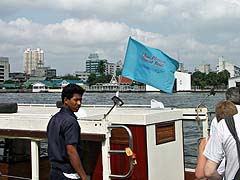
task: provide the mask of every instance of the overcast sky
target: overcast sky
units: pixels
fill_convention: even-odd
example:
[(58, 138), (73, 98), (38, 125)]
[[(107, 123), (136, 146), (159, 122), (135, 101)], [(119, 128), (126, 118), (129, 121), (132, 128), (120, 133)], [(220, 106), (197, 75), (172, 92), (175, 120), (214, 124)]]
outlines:
[(45, 66), (49, 66), (57, 69), (57, 75), (63, 75), (69, 73), (73, 73), (78, 70), (85, 70), (85, 61), (88, 57), (90, 53), (99, 53), (100, 58), (106, 59), (110, 62), (116, 62), (124, 59), (126, 49), (129, 36), (130, 36), (148, 46), (160, 49), (173, 58), (184, 63), (185, 69), (192, 70), (196, 66), (207, 63), (211, 64), (211, 68), (214, 70), (218, 62), (218, 57), (223, 56), (230, 62), (240, 66), (240, 0), (0, 0), (0, 56), (4, 56), (9, 57), (11, 68), (11, 72), (19, 71), (23, 72), (23, 53), (26, 48), (36, 49), (38, 47), (43, 49), (45, 54)]

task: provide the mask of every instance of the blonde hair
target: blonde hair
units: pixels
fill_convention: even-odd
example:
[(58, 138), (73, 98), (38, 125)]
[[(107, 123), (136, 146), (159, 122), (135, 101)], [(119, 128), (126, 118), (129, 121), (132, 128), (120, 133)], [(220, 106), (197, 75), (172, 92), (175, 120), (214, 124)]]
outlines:
[(223, 100), (225, 101), (221, 101), (216, 104), (216, 109), (215, 109), (217, 121), (219, 122), (220, 120), (226, 118), (224, 117), (232, 116), (238, 113), (236, 106), (232, 102), (228, 100)]

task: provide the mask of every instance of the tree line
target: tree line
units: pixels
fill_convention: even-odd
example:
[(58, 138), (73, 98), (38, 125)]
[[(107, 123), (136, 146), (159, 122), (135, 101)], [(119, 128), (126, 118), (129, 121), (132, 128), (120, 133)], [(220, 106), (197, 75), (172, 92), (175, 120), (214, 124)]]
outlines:
[(191, 80), (192, 86), (194, 86), (198, 88), (203, 89), (209, 87), (222, 88), (226, 88), (228, 85), (228, 80), (230, 76), (230, 73), (226, 70), (225, 70), (218, 73), (214, 72), (209, 72), (208, 74), (197, 71), (192, 74)]
[[(225, 88), (227, 88), (228, 84), (228, 80), (230, 76), (230, 73), (226, 70), (219, 72), (209, 72), (208, 74), (197, 71), (192, 74), (191, 78), (191, 82), (192, 86), (198, 89), (203, 89), (211, 87), (214, 87), (218, 89)], [(100, 75), (97, 75), (93, 73), (91, 74), (90, 75), (87, 81), (87, 82), (89, 85), (93, 85), (99, 83), (106, 83), (110, 82), (112, 76), (110, 75), (105, 75), (105, 63), (101, 61), (98, 67), (98, 71)], [(121, 72), (117, 72), (117, 75), (121, 74)]]

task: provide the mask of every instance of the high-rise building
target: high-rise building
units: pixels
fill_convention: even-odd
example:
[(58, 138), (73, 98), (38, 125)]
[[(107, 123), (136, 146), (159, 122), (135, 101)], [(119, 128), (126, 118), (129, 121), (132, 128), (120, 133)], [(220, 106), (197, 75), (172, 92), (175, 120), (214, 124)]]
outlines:
[(230, 63), (223, 57), (219, 57), (219, 61), (218, 68), (217, 67), (218, 72), (220, 72), (224, 70), (226, 70), (230, 73), (230, 77), (233, 77), (240, 76), (240, 69), (239, 67), (234, 65), (235, 64)]
[(105, 59), (99, 59), (99, 58), (98, 54), (94, 53), (92, 53), (92, 55), (91, 53), (86, 61), (86, 73), (93, 73), (97, 75), (97, 76), (100, 75), (99, 68), (100, 63), (103, 62), (103, 63), (105, 67), (104, 74), (107, 75), (115, 75), (120, 74), (120, 73), (122, 69), (122, 63), (120, 59), (117, 63), (111, 63), (109, 62)]
[(106, 74), (111, 75), (117, 75), (117, 72), (121, 72), (122, 68), (122, 63), (120, 59), (117, 63), (107, 63), (106, 66)]
[(210, 64), (202, 64), (198, 66), (199, 67), (194, 70), (196, 71), (200, 71), (200, 72), (208, 74), (211, 70), (210, 68)]
[(100, 75), (99, 69), (99, 65), (102, 60), (105, 64), (106, 67), (107, 60), (105, 59), (99, 59), (99, 57), (97, 53), (93, 53), (92, 55), (91, 53), (86, 61), (86, 72), (89, 73), (93, 73), (97, 75)]
[(44, 65), (44, 53), (42, 49), (38, 48), (36, 50), (32, 50), (29, 48), (24, 51), (24, 71), (26, 74), (30, 74), (31, 75), (33, 71), (34, 71), (39, 67), (45, 66)]
[(9, 61), (8, 57), (0, 57), (0, 84), (3, 84), (3, 82), (9, 79), (10, 67)]
[(107, 63), (106, 66), (106, 74), (111, 75), (116, 75), (116, 64), (114, 63)]

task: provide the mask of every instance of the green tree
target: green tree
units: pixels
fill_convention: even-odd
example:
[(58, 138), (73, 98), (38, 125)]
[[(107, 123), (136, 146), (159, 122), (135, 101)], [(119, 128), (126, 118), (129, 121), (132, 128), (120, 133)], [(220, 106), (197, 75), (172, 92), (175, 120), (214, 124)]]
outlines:
[(219, 85), (223, 85), (227, 86), (228, 84), (228, 80), (230, 76), (230, 73), (226, 70), (224, 70), (218, 73)]
[(4, 84), (11, 84), (16, 83), (12, 80), (8, 80), (4, 81)]
[(225, 70), (218, 73), (214, 72), (209, 72), (208, 74), (200, 72), (201, 71), (194, 72), (192, 75), (192, 84), (193, 86), (197, 86), (201, 88), (205, 88), (205, 86), (209, 86), (220, 87), (225, 86), (225, 88), (228, 84), (228, 80), (230, 76), (230, 73), (226, 70)]
[(193, 86), (197, 86), (201, 88), (202, 89), (207, 85), (206, 76), (206, 74), (199, 71), (197, 71), (193, 73), (192, 76), (192, 84)]
[(101, 74), (99, 75), (104, 75), (105, 73), (106, 65), (104, 60), (100, 60), (98, 67), (98, 72)]
[(96, 79), (97, 81), (96, 74), (95, 73), (91, 73), (88, 78), (87, 82), (90, 86), (96, 84), (97, 83)]
[(214, 87), (218, 85), (219, 80), (218, 75), (216, 72), (210, 72), (206, 75), (207, 85), (211, 86), (215, 86)]
[(65, 80), (78, 80), (79, 78), (75, 76), (70, 74), (67, 74), (61, 77), (61, 78)]
[(112, 77), (112, 75), (106, 75), (105, 78), (105, 82), (108, 83), (111, 81)]
[(109, 83), (112, 77), (111, 75), (100, 75), (102, 76), (98, 76), (96, 80), (97, 80), (98, 83)]
[(116, 76), (122, 75), (120, 74), (123, 73), (119, 70), (116, 70)]

